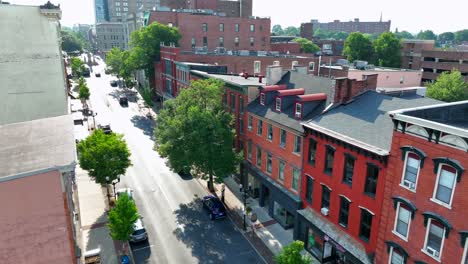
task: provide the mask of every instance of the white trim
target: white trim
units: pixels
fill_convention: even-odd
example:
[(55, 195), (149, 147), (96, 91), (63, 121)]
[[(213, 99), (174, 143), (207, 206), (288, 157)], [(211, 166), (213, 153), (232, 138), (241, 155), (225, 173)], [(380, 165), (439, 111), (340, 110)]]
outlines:
[(433, 196), (429, 199), (432, 201), (436, 203), (451, 209), (451, 205), (453, 201), (453, 197), (455, 192), (455, 190), (457, 183), (458, 171), (455, 168), (455, 175), (453, 181), (453, 186), (451, 194), (450, 201), (448, 204), (444, 202), (437, 199), (436, 197), (436, 193), (439, 185), (439, 181), (441, 173), (442, 167), (444, 165), (451, 167), (450, 165), (444, 163), (440, 163), (437, 171), (437, 175), (435, 184), (433, 192)]
[(461, 261), (461, 264), (465, 264), (465, 259), (467, 259), (468, 257), (468, 238), (466, 238), (465, 241), (464, 250)]
[(396, 229), (398, 220), (399, 218), (399, 213), (401, 208), (401, 204), (399, 201), (398, 203), (394, 222), (394, 226), (392, 232), (393, 233), (400, 238), (407, 242), (408, 240), (410, 228), (411, 222), (411, 217), (413, 212), (405, 208), (403, 208), (403, 209), (408, 211), (410, 215), (409, 214), (407, 233), (406, 237), (399, 233), (398, 233)]
[[(391, 264), (392, 264), (392, 257), (394, 252), (393, 248), (394, 250), (394, 247), (391, 247), (390, 250), (388, 263)], [(404, 261), (405, 259), (405, 257), (400, 254), (396, 253), (403, 258)]]
[[(454, 135), (446, 135), (442, 137), (441, 137), (439, 141), (439, 145), (440, 144), (454, 148), (460, 149), (464, 151), (468, 151), (468, 143), (465, 142), (461, 137)], [(450, 140), (451, 139), (455, 141), (454, 143), (449, 142), (448, 143), (447, 138)], [(444, 142), (444, 138), (446, 139)]]
[(66, 165), (49, 167), (50, 168), (45, 168), (31, 171), (19, 173), (17, 174), (5, 176), (1, 176), (0, 179), (0, 183), (12, 180), (14, 180), (26, 177), (33, 176), (53, 171), (58, 171), (61, 173), (74, 170), (77, 164), (75, 160), (71, 163)]
[(320, 185), (327, 187), (331, 192), (333, 190), (326, 184), (321, 182)]
[(418, 159), (419, 164), (417, 174), (416, 173), (415, 185), (414, 189), (411, 189), (404, 185), (404, 181), (406, 170), (409, 153), (417, 154), (416, 153), (409, 151), (405, 153), (405, 159), (402, 174), (400, 184), (400, 186), (412, 192), (416, 193), (418, 181), (419, 175), (421, 168), (421, 158)]
[(443, 230), (441, 245), (439, 253), (439, 257), (437, 258), (428, 253), (426, 250), (428, 240), (428, 236), (429, 232), (432, 222), (432, 218), (430, 218), (429, 220), (428, 218), (428, 223), (426, 227), (426, 232), (424, 244), (422, 249), (421, 250), (421, 251), (439, 262), (441, 262), (441, 259), (443, 248), (445, 237), (446, 228), (444, 226), (443, 228), (444, 232)]
[(342, 194), (339, 194), (339, 196), (344, 198), (345, 199), (350, 203), (352, 202), (351, 199), (350, 199), (346, 196)]
[(373, 212), (366, 208), (362, 206), (358, 206), (358, 208), (365, 210), (371, 214), (371, 215), (375, 216), (375, 214)]

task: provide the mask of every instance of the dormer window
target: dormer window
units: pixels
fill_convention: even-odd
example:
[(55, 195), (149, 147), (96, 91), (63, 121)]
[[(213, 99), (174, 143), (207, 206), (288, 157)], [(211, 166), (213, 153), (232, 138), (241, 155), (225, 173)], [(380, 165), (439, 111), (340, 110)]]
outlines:
[(301, 118), (302, 116), (302, 104), (300, 103), (296, 103), (295, 108), (295, 117), (297, 118)]
[(260, 93), (260, 103), (261, 105), (265, 105), (265, 93)]
[(278, 97), (277, 96), (276, 101), (275, 107), (276, 111), (281, 112), (281, 99), (282, 98)]

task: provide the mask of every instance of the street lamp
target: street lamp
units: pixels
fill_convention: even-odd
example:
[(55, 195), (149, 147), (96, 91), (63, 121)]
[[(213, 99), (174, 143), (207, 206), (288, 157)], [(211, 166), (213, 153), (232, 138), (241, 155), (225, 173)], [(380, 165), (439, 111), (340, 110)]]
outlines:
[(95, 112), (93, 111), (91, 111), (91, 115), (93, 119), (93, 130), (95, 130), (96, 129), (95, 116), (99, 115)]
[(110, 195), (108, 185), (109, 187), (110, 180), (109, 176), (107, 176), (105, 177), (106, 181), (107, 185), (106, 183), (107, 196), (109, 205), (110, 205)]
[(115, 185), (120, 182), (120, 175), (118, 175), (116, 180), (112, 181), (113, 189), (114, 199), (116, 199), (116, 194)]
[(244, 208), (243, 213), (243, 224), (244, 232), (246, 229), (246, 217), (247, 211), (246, 213), (247, 203), (248, 205), (247, 200), (248, 192), (252, 191), (251, 190), (251, 185), (249, 184), (248, 188), (243, 188), (243, 185), (241, 184), (238, 186), (240, 187), (240, 191), (243, 197)]

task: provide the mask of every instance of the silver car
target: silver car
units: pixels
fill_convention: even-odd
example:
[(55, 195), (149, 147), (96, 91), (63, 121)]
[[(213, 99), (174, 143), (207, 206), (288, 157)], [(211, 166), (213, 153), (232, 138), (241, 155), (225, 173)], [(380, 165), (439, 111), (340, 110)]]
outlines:
[(134, 226), (134, 230), (132, 234), (130, 236), (130, 242), (134, 243), (144, 241), (148, 238), (146, 230), (141, 219), (140, 218), (135, 222)]

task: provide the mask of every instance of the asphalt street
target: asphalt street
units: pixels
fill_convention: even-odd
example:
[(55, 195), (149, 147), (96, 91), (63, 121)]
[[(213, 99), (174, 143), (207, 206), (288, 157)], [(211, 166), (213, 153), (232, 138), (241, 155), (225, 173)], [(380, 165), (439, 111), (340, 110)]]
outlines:
[[(126, 91), (121, 88), (110, 87), (109, 81), (115, 77), (104, 74), (104, 63), (100, 61), (100, 65), (93, 67), (93, 71), (87, 81), (91, 94), (90, 100), (93, 110), (97, 112), (96, 123), (110, 123), (113, 131), (123, 134), (132, 154), (131, 158), (133, 165), (128, 169), (126, 174), (115, 188), (129, 187), (133, 189), (136, 203), (148, 233), (148, 242), (133, 244), (132, 248), (136, 263), (264, 263), (261, 258), (228, 218), (215, 221), (211, 221), (207, 212), (202, 207), (200, 198), (209, 193), (195, 180), (191, 178), (184, 178), (173, 172), (166, 165), (166, 160), (160, 157), (153, 149), (153, 122), (140, 113), (139, 108), (135, 101), (130, 98), (128, 107), (120, 107), (117, 97)], [(100, 72), (102, 77), (98, 78), (93, 75), (96, 71)]]

